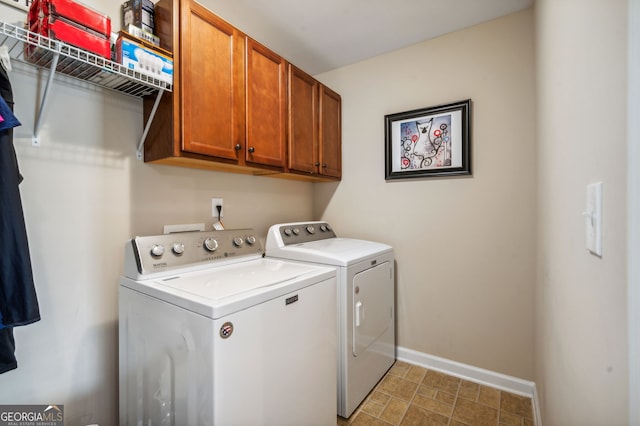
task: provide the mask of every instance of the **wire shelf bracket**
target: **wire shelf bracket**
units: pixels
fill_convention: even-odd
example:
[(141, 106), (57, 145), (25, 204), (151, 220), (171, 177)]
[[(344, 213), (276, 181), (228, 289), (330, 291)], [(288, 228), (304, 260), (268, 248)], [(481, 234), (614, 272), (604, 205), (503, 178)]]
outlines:
[(161, 88), (158, 92), (148, 119), (145, 126), (142, 136), (137, 148), (137, 160), (143, 160), (143, 151), (144, 143), (152, 122), (157, 110), (159, 103), (164, 92)]
[(51, 66), (45, 89), (43, 94), (39, 109), (36, 111), (36, 115), (33, 134), (32, 139), (32, 146), (39, 147), (40, 145), (40, 138), (39, 133), (42, 117), (44, 113), (46, 104), (50, 90), (56, 71), (57, 65), (59, 61), (60, 53), (58, 52), (53, 55)]

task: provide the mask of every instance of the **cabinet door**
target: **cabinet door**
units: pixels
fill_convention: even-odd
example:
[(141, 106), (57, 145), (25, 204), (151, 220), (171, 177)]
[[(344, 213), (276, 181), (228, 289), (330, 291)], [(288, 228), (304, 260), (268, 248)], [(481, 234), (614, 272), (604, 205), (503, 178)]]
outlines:
[(341, 140), (341, 98), (339, 94), (320, 84), (320, 108), (319, 126), (320, 130), (319, 137), (320, 154), (319, 158), (320, 164), (320, 174), (327, 176), (341, 178), (341, 151), (342, 147)]
[(289, 87), (288, 118), (288, 161), (287, 165), (289, 170), (312, 174), (316, 174), (319, 170), (318, 147), (318, 81), (294, 66), (289, 64), (288, 83)]
[(289, 151), (287, 166), (289, 170), (313, 174), (318, 172), (319, 161), (318, 156), (318, 81), (303, 71), (293, 65), (289, 65), (289, 107), (288, 111), (289, 135), (289, 141), (288, 145)]
[(244, 38), (243, 34), (199, 4), (188, 0), (183, 0), (181, 10), (181, 53), (182, 125), (183, 130), (182, 149), (189, 152), (228, 159), (238, 159), (244, 146)]
[(246, 131), (247, 139), (246, 160), (247, 162), (284, 168), (285, 158), (285, 143), (286, 139), (285, 116), (286, 97), (285, 72), (286, 63), (283, 58), (247, 36), (246, 47), (247, 51), (246, 60), (247, 67), (246, 71), (247, 91)]

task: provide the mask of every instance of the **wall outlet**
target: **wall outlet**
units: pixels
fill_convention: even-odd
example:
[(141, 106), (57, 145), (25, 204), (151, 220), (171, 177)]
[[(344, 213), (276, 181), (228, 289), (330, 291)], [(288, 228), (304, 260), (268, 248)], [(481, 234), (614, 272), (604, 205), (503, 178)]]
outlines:
[[(212, 216), (216, 219), (220, 218), (221, 219), (224, 217), (223, 200), (222, 198), (212, 198)], [(218, 210), (217, 206), (221, 206), (220, 214), (218, 217)]]

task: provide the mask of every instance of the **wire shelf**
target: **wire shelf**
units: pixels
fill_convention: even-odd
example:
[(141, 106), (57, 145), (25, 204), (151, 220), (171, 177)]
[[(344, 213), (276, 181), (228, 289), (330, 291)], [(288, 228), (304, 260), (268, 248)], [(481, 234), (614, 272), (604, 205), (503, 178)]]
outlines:
[(171, 91), (173, 85), (164, 81), (141, 73), (87, 51), (24, 29), (17, 26), (0, 21), (0, 45), (7, 46), (11, 58), (17, 61), (48, 69), (55, 65), (56, 72), (112, 90), (136, 97), (143, 97), (152, 94), (157, 91)]

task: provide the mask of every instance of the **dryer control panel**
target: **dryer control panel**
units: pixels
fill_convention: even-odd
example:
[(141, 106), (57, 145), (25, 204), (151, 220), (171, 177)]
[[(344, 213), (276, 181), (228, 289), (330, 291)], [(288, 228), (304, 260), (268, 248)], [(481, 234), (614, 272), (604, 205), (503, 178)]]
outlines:
[(277, 232), (279, 237), (284, 245), (298, 244), (332, 238), (336, 238), (336, 235), (332, 228), (327, 222), (317, 221), (311, 222), (301, 222), (278, 225), (269, 230), (272, 232)]

